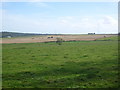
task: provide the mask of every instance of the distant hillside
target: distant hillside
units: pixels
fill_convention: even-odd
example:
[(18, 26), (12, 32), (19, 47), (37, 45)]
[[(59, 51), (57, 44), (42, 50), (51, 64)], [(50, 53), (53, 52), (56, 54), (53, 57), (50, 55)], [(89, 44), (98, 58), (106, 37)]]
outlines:
[(28, 33), (22, 33), (10, 32), (0, 32), (0, 38), (13, 37), (18, 37), (25, 36), (29, 36), (42, 35), (54, 35), (52, 34), (40, 34)]

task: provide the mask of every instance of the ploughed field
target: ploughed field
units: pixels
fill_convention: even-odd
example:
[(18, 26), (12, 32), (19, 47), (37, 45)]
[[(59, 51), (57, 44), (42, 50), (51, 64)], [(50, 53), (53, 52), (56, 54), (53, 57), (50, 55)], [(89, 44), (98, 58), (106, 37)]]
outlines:
[(1, 43), (32, 43), (35, 42), (33, 43), (38, 42), (47, 42), (56, 41), (56, 38), (61, 38), (65, 41), (94, 41), (94, 40), (106, 37), (117, 36), (115, 35), (111, 35), (107, 34), (105, 35), (45, 35), (41, 36), (43, 35), (38, 36), (24, 37), (10, 38), (4, 38), (3, 37), (2, 42), (0, 42)]
[(54, 42), (40, 43), (25, 43), (7, 44), (3, 44), (2, 53), (3, 51), (2, 62), (3, 75), (2, 82), (2, 87), (5, 88), (9, 87), (13, 88), (117, 88), (118, 86), (118, 44), (117, 37), (112, 37), (108, 38), (102, 39), (95, 41), (73, 41), (63, 42), (62, 45), (58, 45), (58, 44)]

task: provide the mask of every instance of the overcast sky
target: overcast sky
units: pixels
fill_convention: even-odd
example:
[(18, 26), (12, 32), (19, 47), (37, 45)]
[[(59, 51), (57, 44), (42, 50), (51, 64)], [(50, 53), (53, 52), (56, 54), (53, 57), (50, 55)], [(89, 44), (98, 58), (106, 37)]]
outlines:
[(118, 31), (118, 3), (116, 2), (4, 2), (3, 5), (0, 10), (3, 14), (2, 21), (3, 19), (2, 26), (2, 31), (20, 32), (37, 33), (42, 33), (65, 34), (84, 34), (92, 32), (99, 33), (117, 33)]

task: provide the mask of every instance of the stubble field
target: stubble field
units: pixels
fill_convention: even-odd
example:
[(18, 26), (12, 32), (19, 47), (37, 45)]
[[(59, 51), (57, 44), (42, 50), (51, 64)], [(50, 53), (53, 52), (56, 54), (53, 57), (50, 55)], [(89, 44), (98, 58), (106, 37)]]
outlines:
[[(116, 36), (117, 35), (112, 35), (108, 34), (104, 35), (106, 34), (102, 35), (103, 34), (99, 35), (85, 35), (87, 34), (83, 35), (78, 35), (80, 34), (76, 35), (47, 35), (33, 36), (24, 37), (10, 38), (3, 38), (1, 43), (29, 43), (44, 42), (52, 42), (56, 41), (56, 38), (61, 38), (65, 41), (94, 41), (101, 38), (108, 37)], [(52, 37), (54, 38), (49, 38)]]

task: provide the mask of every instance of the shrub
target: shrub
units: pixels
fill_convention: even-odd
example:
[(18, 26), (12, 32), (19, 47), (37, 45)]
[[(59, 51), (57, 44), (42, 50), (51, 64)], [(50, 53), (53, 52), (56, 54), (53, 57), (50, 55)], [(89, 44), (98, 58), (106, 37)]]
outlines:
[(55, 38), (58, 40), (55, 42), (59, 44), (57, 45), (61, 45), (63, 41), (63, 39), (61, 38)]

